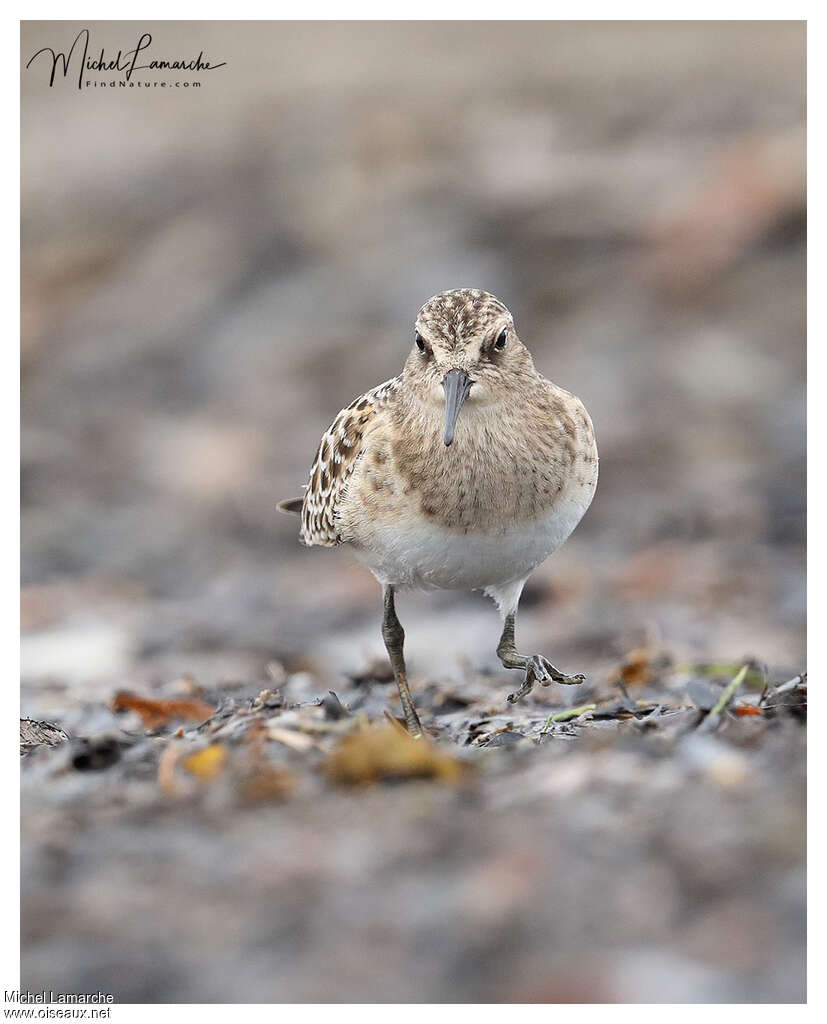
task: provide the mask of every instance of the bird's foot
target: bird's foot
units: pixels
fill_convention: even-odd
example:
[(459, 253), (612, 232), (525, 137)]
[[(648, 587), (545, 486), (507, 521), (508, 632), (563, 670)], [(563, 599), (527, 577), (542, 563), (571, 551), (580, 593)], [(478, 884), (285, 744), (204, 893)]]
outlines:
[(422, 738), (423, 734), (423, 730), (419, 719), (415, 711), (411, 714), (406, 714), (406, 727), (407, 731), (412, 738), (417, 739)]
[(554, 682), (565, 685), (578, 685), (585, 682), (585, 675), (581, 673), (570, 675), (561, 672), (542, 655), (537, 654), (523, 659), (524, 664), (515, 667), (523, 667), (525, 671), (525, 678), (519, 689), (508, 695), (507, 699), (509, 703), (513, 704), (531, 692), (536, 681), (543, 686), (548, 686)]
[(416, 739), (422, 738), (424, 731), (415, 712), (411, 718), (402, 718), (392, 715), (389, 711), (385, 710), (385, 717), (392, 726), (402, 734), (410, 737)]

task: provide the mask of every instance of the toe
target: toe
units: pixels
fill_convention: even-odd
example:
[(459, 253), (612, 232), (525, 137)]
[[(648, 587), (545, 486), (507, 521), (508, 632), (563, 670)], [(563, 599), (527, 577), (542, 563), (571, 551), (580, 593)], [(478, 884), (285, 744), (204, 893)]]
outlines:
[(586, 679), (585, 675), (581, 673), (569, 675), (560, 675), (557, 679), (558, 682), (565, 685), (578, 685), (584, 683)]
[(533, 672), (530, 664), (526, 671), (526, 675), (524, 681), (518, 690), (508, 695), (507, 699), (509, 703), (514, 704), (527, 694), (531, 692), (535, 681)]

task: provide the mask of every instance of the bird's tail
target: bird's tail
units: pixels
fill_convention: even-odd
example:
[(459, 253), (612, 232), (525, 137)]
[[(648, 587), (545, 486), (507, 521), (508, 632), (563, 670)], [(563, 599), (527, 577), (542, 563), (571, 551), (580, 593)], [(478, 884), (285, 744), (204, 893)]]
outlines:
[(300, 515), (303, 503), (303, 497), (297, 497), (281, 501), (276, 506), (278, 510), (286, 514)]

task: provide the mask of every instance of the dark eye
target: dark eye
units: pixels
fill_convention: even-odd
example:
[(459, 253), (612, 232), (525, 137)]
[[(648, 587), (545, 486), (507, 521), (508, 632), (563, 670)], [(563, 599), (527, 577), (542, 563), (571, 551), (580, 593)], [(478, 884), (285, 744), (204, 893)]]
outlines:
[(427, 350), (426, 345), (421, 335), (416, 331), (415, 338), (415, 342), (416, 346), (420, 353), (424, 354)]
[(494, 344), (494, 348), (500, 352), (504, 349), (506, 344), (508, 331), (507, 327), (504, 327), (498, 335)]

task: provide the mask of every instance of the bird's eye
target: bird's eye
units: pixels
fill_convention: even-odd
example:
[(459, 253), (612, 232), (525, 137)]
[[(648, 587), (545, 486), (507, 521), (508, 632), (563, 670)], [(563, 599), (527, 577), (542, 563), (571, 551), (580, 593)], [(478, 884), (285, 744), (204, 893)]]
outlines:
[(505, 347), (507, 339), (508, 330), (505, 326), (499, 334), (496, 339), (494, 346), (498, 351), (502, 351)]
[(425, 342), (419, 332), (416, 332), (415, 337), (415, 343), (417, 348), (421, 354), (425, 354), (427, 350)]

